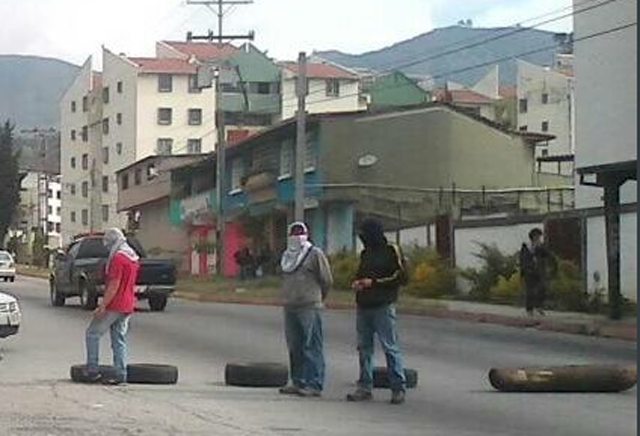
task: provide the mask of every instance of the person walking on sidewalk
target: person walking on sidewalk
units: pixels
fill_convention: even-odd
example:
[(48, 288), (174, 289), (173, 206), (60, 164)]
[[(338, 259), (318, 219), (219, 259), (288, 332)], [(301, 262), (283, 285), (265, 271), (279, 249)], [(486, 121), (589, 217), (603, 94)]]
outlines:
[[(113, 228), (106, 231), (103, 237), (103, 244), (109, 250), (109, 254), (105, 269), (105, 293), (99, 305), (93, 313), (93, 318), (86, 331), (86, 346), (87, 358), (86, 379), (90, 382), (96, 382), (101, 381), (108, 384), (117, 384), (126, 383), (127, 377), (127, 335), (130, 318), (135, 308), (135, 286), (139, 269), (139, 256), (128, 243), (121, 230)], [(99, 358), (100, 338), (110, 330), (113, 363), (118, 376), (114, 379), (103, 379), (98, 370), (99, 364)]]
[(357, 329), (360, 373), (357, 390), (347, 395), (347, 402), (367, 401), (373, 399), (373, 371), (374, 337), (377, 335), (385, 354), (392, 393), (391, 404), (400, 404), (405, 403), (406, 381), (402, 354), (398, 342), (396, 322), (396, 305), (400, 286), (407, 283), (406, 267), (400, 248), (389, 243), (384, 235), (382, 224), (378, 220), (369, 219), (362, 223), (359, 236), (364, 246), (356, 279), (352, 285), (356, 292), (357, 314), (356, 325)]
[(524, 283), (526, 312), (530, 316), (534, 316), (534, 309), (541, 315), (545, 314), (543, 309), (547, 294), (548, 289), (549, 273), (549, 266), (553, 271), (557, 270), (557, 264), (554, 256), (545, 246), (543, 242), (543, 231), (537, 228), (535, 228), (529, 232), (529, 243), (524, 243), (520, 251), (519, 261), (521, 272), (521, 276)]
[(281, 266), (283, 274), (282, 294), (284, 305), (285, 332), (289, 355), (291, 384), (281, 389), (279, 393), (306, 397), (319, 397), (324, 389), (325, 365), (323, 345), (323, 330), (321, 312), (333, 281), (329, 262), (320, 248), (314, 246), (310, 240), (307, 225), (297, 221), (288, 228), (288, 246), (281, 259)]

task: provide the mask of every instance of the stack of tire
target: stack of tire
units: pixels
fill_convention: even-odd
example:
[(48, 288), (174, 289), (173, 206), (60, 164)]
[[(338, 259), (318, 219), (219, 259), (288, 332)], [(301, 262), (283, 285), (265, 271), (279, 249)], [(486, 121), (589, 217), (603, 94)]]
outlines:
[[(166, 385), (176, 384), (178, 380), (178, 371), (177, 367), (171, 365), (149, 364), (131, 364), (127, 366), (127, 383), (132, 384), (143, 384)], [(75, 365), (71, 367), (70, 374), (72, 380), (76, 382), (83, 383), (87, 382), (85, 375), (86, 369), (86, 365)], [(113, 366), (99, 366), (99, 372), (104, 379), (116, 378), (117, 373)]]

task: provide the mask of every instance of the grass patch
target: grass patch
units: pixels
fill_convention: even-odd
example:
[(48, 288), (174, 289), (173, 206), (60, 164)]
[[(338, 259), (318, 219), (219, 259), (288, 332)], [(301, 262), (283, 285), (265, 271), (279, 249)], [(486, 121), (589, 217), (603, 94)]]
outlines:
[(32, 277), (38, 278), (49, 279), (50, 273), (49, 269), (34, 266), (26, 265), (16, 265), (17, 274)]

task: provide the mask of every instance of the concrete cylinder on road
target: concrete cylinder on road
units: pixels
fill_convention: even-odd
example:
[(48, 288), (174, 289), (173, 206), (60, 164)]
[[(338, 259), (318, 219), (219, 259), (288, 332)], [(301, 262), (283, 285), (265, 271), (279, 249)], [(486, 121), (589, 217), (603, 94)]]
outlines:
[(632, 388), (637, 382), (637, 366), (620, 366), (586, 365), (581, 366), (532, 367), (516, 368), (492, 368), (489, 373), (489, 379), (492, 386), (499, 391), (508, 392), (557, 392), (561, 393), (582, 392), (622, 392)]

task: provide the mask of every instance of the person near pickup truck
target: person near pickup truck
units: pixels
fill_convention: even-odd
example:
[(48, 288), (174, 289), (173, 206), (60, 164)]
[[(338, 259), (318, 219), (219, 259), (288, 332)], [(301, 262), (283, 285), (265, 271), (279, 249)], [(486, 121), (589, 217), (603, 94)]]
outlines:
[[(135, 285), (139, 269), (139, 256), (128, 243), (121, 230), (113, 228), (106, 231), (103, 237), (103, 243), (109, 251), (109, 255), (105, 268), (105, 293), (99, 305), (93, 313), (93, 318), (86, 331), (87, 372), (86, 379), (90, 382), (97, 382), (101, 381), (108, 384), (118, 384), (126, 382), (127, 372), (127, 335), (130, 318), (135, 309)], [(98, 370), (99, 364), (99, 358), (100, 338), (110, 330), (113, 363), (118, 375), (116, 379), (110, 380), (103, 380)]]
[(288, 246), (281, 258), (281, 266), (283, 275), (282, 296), (284, 303), (285, 333), (289, 355), (291, 384), (280, 389), (281, 394), (305, 397), (320, 397), (324, 386), (325, 368), (323, 345), (323, 333), (321, 313), (324, 303), (333, 282), (330, 266), (325, 254), (309, 240), (308, 228), (304, 223), (296, 222), (289, 227), (288, 236)]

